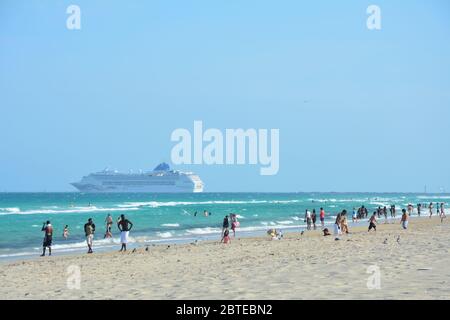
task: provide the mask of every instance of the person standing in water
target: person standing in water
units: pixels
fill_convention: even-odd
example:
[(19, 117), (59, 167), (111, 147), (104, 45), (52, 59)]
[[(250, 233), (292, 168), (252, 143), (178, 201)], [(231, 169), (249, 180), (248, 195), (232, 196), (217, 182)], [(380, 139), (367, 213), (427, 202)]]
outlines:
[(228, 230), (229, 226), (229, 221), (228, 217), (230, 216), (226, 215), (223, 220), (222, 229), (222, 238), (223, 236), (225, 231)]
[(129, 232), (132, 229), (133, 225), (130, 221), (126, 219), (124, 215), (122, 213), (120, 222), (118, 222), (118, 228), (120, 231), (120, 235), (121, 247), (120, 252), (122, 251), (126, 251), (126, 247), (128, 240)]
[(385, 223), (387, 223), (388, 216), (387, 215), (387, 208), (385, 205), (383, 209), (383, 214), (385, 218)]
[(69, 234), (69, 230), (68, 225), (65, 225), (64, 229), (63, 230), (63, 237), (66, 241), (67, 239)]
[(95, 229), (95, 225), (92, 220), (92, 218), (89, 218), (87, 223), (84, 226), (85, 235), (88, 248), (88, 252), (86, 253), (93, 253), (92, 247), (93, 245), (93, 241)]
[(402, 209), (402, 213), (401, 222), (403, 229), (407, 229), (408, 225), (408, 223), (409, 215), (407, 214), (405, 209)]
[(41, 231), (45, 232), (44, 233), (43, 246), (43, 252), (41, 256), (45, 256), (46, 248), (50, 249), (49, 250), (49, 256), (51, 256), (51, 248), (52, 242), (53, 228), (50, 222), (51, 221), (46, 221), (46, 223), (43, 223), (43, 225)]
[(324, 210), (321, 206), (319, 215), (322, 227), (323, 229), (324, 227), (325, 212)]
[(421, 209), (422, 205), (420, 202), (418, 205), (417, 203), (417, 209), (418, 215), (420, 218), (421, 213)]
[(355, 207), (353, 208), (352, 217), (352, 222), (355, 223), (357, 222), (358, 218), (358, 213)]
[(104, 238), (108, 238), (112, 237), (112, 229), (113, 219), (111, 215), (112, 214), (108, 214), (106, 218), (105, 217), (106, 229), (105, 233)]
[(311, 213), (307, 208), (305, 212), (305, 217), (304, 222), (308, 223), (307, 224), (307, 230), (311, 230), (311, 221), (312, 223), (311, 217)]

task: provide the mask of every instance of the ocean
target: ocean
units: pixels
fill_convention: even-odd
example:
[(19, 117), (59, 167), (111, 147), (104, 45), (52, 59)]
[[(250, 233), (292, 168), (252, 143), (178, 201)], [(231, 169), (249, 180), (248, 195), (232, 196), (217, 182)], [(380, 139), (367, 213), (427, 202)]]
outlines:
[[(55, 255), (86, 250), (83, 227), (88, 218), (92, 218), (96, 226), (94, 250), (115, 250), (120, 248), (118, 227), (113, 226), (113, 238), (103, 239), (105, 228), (105, 218), (109, 212), (115, 221), (122, 213), (135, 225), (130, 233), (130, 247), (166, 243), (189, 242), (216, 239), (220, 240), (221, 228), (224, 216), (230, 213), (237, 213), (240, 225), (237, 231), (237, 237), (265, 234), (268, 229), (275, 228), (285, 231), (298, 231), (307, 228), (303, 218), (306, 209), (319, 211), (322, 206), (326, 213), (326, 224), (332, 224), (337, 213), (345, 209), (349, 212), (349, 221), (353, 208), (365, 205), (371, 214), (378, 206), (396, 205), (398, 218), (401, 210), (411, 202), (414, 206), (418, 203), (426, 204), (422, 210), (424, 217), (428, 214), (427, 203), (448, 202), (450, 194), (372, 193), (201, 193), (179, 194), (113, 194), (53, 193), (0, 193), (0, 212), (3, 235), (0, 239), (0, 259), (14, 259), (35, 256), (41, 254), (43, 235), (41, 229), (43, 222), (50, 220), (54, 228), (53, 244), (52, 249)], [(69, 226), (69, 236), (67, 240), (63, 239), (62, 234), (65, 225)], [(211, 213), (208, 217), (203, 214), (204, 209)]]

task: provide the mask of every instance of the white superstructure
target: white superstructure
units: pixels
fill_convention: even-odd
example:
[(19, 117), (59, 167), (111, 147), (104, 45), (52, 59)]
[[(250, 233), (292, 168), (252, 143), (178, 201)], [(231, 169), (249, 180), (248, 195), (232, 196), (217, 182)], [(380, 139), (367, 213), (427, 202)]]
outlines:
[(80, 182), (70, 183), (81, 192), (119, 192), (123, 193), (128, 192), (140, 193), (141, 192), (166, 193), (183, 192), (190, 193), (203, 191), (203, 183), (198, 175), (191, 172), (183, 172), (170, 169), (169, 165), (165, 163), (160, 163), (152, 172), (140, 173), (121, 173), (116, 171), (106, 170), (88, 175), (83, 177)]

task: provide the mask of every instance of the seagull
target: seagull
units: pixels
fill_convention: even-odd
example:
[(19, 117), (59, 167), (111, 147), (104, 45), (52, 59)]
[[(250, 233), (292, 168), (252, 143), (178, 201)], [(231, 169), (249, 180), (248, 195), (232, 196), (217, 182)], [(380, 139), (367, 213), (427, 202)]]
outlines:
[(383, 244), (387, 244), (388, 239), (386, 237), (383, 243)]
[(135, 247), (132, 251), (132, 253), (135, 253), (137, 251)]
[(398, 236), (397, 239), (397, 243), (400, 243), (400, 236)]
[(303, 236), (304, 232), (304, 231), (305, 230), (301, 231), (301, 236)]

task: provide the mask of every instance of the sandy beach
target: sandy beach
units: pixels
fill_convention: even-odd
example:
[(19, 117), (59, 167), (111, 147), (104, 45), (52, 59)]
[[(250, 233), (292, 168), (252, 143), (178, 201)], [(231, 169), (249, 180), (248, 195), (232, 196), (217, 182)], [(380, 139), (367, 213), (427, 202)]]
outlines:
[[(320, 230), (301, 233), (286, 233), (282, 240), (274, 241), (267, 237), (234, 239), (230, 245), (221, 244), (217, 241), (194, 244), (149, 246), (147, 252), (144, 247), (125, 253), (114, 252), (61, 256), (48, 257), (2, 264), (0, 274), (1, 283), (0, 294), (1, 299), (450, 299), (450, 293), (450, 225), (447, 220), (441, 224), (438, 217), (411, 219), (408, 230), (402, 230), (398, 220), (387, 225), (381, 219), (376, 233), (367, 233), (367, 222), (360, 222), (358, 227), (351, 228), (351, 234), (342, 236), (340, 241), (335, 241), (333, 236), (324, 237)], [(367, 282), (374, 273), (367, 273), (367, 269), (380, 271), (379, 289), (368, 289)], [(73, 286), (74, 270), (80, 270), (79, 288)]]

